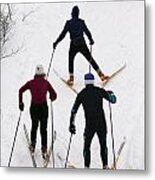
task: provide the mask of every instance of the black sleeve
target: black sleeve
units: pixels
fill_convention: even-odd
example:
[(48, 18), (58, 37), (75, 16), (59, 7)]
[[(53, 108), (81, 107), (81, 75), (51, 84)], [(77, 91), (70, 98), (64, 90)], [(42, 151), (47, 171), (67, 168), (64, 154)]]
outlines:
[(73, 123), (74, 119), (75, 116), (81, 103), (81, 98), (80, 94), (78, 94), (75, 101), (71, 111), (71, 114), (70, 123)]
[(83, 22), (83, 29), (89, 40), (92, 41), (92, 39), (93, 41), (92, 36), (90, 32), (84, 21)]
[(100, 93), (102, 97), (103, 98), (104, 98), (108, 101), (110, 101), (110, 97), (109, 94), (105, 89), (101, 88), (100, 89)]
[(67, 21), (62, 32), (60, 34), (56, 41), (56, 43), (59, 43), (65, 36), (68, 31), (68, 21)]

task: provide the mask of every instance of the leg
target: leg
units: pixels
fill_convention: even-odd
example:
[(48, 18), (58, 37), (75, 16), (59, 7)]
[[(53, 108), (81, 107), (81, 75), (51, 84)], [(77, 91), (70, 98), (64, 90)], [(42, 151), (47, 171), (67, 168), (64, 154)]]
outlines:
[(36, 107), (33, 105), (31, 105), (30, 109), (30, 113), (32, 122), (31, 133), (31, 144), (33, 147), (34, 148), (35, 148), (36, 142), (36, 138), (38, 126), (39, 121), (38, 120), (37, 116), (38, 112), (37, 107)]
[(106, 144), (106, 134), (103, 130), (105, 129), (101, 127), (100, 128), (97, 132), (98, 138), (99, 138), (100, 148), (101, 148), (100, 151), (102, 161), (103, 165), (103, 168), (107, 166), (108, 164), (108, 150)]
[(80, 51), (83, 55), (88, 61), (92, 66), (94, 69), (98, 74), (102, 81), (106, 80), (107, 78), (108, 80), (108, 76), (104, 75), (98, 65), (93, 58), (90, 53), (88, 48), (86, 44), (82, 45), (84, 46), (81, 46)]
[(82, 47), (81, 45), (80, 51), (83, 55), (88, 61), (92, 66), (97, 73), (101, 72), (101, 71), (98, 65), (93, 58), (90, 53), (88, 48), (86, 44), (85, 43)]
[(68, 85), (73, 85), (74, 79), (74, 62), (75, 56), (77, 53), (77, 49), (71, 42), (69, 53), (69, 80), (67, 80)]
[(95, 131), (91, 129), (92, 130), (90, 130), (86, 128), (85, 130), (84, 137), (84, 148), (83, 152), (84, 160), (84, 164), (86, 168), (89, 168), (91, 159), (91, 153), (90, 148), (92, 139), (95, 133)]
[(69, 72), (70, 74), (74, 74), (74, 59), (77, 53), (77, 48), (71, 43), (69, 51)]
[(48, 112), (48, 108), (46, 103), (42, 105), (41, 104), (40, 111), (40, 127), (41, 141), (42, 151), (46, 151), (47, 149), (47, 124)]

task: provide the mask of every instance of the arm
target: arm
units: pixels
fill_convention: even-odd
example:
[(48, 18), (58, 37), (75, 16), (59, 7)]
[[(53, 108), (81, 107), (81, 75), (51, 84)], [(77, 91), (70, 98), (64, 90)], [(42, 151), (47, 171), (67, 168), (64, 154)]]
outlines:
[(84, 31), (87, 36), (89, 40), (91, 45), (94, 44), (94, 41), (91, 34), (84, 21), (83, 20), (83, 25)]
[(116, 99), (117, 101), (116, 97), (112, 91), (107, 91), (103, 89), (101, 89), (101, 96), (111, 103), (114, 103), (112, 104), (116, 103)]
[(66, 23), (63, 30), (60, 34), (58, 38), (57, 39), (54, 44), (55, 44), (55, 48), (56, 46), (65, 36), (68, 30), (68, 22), (66, 22)]
[(52, 102), (53, 101), (57, 99), (57, 94), (55, 90), (53, 88), (49, 82), (48, 83), (48, 90), (50, 94), (50, 98)]
[(73, 134), (75, 134), (76, 131), (74, 123), (75, 123), (75, 116), (81, 103), (81, 99), (79, 95), (78, 93), (78, 95), (73, 106), (71, 111), (70, 124), (69, 131)]
[(30, 89), (30, 86), (28, 81), (26, 84), (19, 89), (19, 104), (23, 103), (23, 94), (26, 90)]
[(23, 111), (24, 109), (23, 97), (23, 93), (27, 90), (30, 89), (30, 86), (28, 81), (26, 84), (19, 89), (19, 107), (20, 111)]

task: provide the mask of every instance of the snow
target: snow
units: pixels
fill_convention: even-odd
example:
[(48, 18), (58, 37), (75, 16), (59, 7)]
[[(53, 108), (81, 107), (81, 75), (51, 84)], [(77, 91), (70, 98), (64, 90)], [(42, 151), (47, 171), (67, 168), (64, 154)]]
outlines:
[[(13, 16), (15, 23), (12, 30), (12, 37), (7, 47), (9, 49), (23, 45), (23, 48), (17, 55), (1, 60), (1, 166), (7, 166), (16, 126), (19, 115), (18, 104), (18, 90), (25, 82), (33, 78), (35, 66), (41, 63), (47, 71), (52, 51), (52, 43), (54, 42), (64, 26), (66, 20), (70, 18), (70, 13), (73, 6), (78, 5), (80, 9), (80, 17), (84, 19), (90, 30), (95, 41), (93, 48), (93, 56), (105, 73), (110, 74), (126, 62), (127, 66), (106, 88), (114, 91), (117, 96), (118, 100), (117, 104), (112, 106), (113, 114), (115, 145), (116, 153), (125, 135), (127, 141), (121, 155), (120, 160), (118, 165), (119, 169), (138, 169), (142, 170), (145, 168), (144, 139), (144, 130), (145, 126), (144, 121), (144, 1), (128, 1), (118, 2), (87, 2), (67, 3), (15, 4), (15, 12)], [(65, 84), (60, 81), (51, 69), (49, 80), (58, 94), (58, 99), (53, 103), (54, 119), (54, 127), (57, 133), (57, 138), (54, 145), (55, 149), (56, 168), (60, 168), (64, 167), (64, 162), (60, 161), (58, 155), (65, 159), (70, 134), (68, 131), (70, 112), (76, 96)], [(29, 114), (30, 94), (26, 91), (24, 98), (25, 109), (22, 115), (19, 130), (11, 164), (14, 167), (32, 167), (30, 156), (28, 151), (23, 129), (24, 122), (29, 130), (31, 126), (31, 122)], [(80, 106), (76, 119), (77, 134), (73, 137), (70, 154), (69, 161), (77, 167), (83, 168), (83, 131), (85, 123), (83, 110)], [(58, 46), (54, 55), (52, 65), (64, 78), (68, 78), (68, 60), (69, 36), (68, 33), (64, 39)], [(83, 89), (83, 76), (88, 70), (88, 63), (79, 53), (75, 60), (75, 76), (78, 90)], [(95, 136), (92, 143), (92, 157), (91, 168), (101, 168), (100, 151), (97, 137)], [(107, 141), (109, 156), (109, 164), (112, 164), (112, 154), (108, 103), (104, 100), (104, 107), (106, 114), (108, 129)], [(40, 135), (38, 131), (37, 142), (37, 162), (39, 166), (42, 166), (40, 155)], [(51, 134), (51, 119), (49, 115), (48, 126), (48, 143), (50, 146)], [(96, 73), (92, 70), (95, 76), (97, 85), (99, 85), (99, 79)], [(22, 21), (24, 15), (30, 12), (31, 13)], [(53, 167), (51, 162), (48, 167)], [(48, 101), (49, 107), (51, 103)]]

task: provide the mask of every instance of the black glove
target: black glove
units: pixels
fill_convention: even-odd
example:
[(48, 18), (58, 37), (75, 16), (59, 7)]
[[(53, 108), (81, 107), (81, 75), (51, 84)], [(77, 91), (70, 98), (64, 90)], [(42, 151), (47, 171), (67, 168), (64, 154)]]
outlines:
[(57, 43), (55, 41), (53, 44), (53, 49), (56, 49)]
[(89, 44), (92, 45), (94, 44), (93, 38), (92, 41), (91, 39)]
[(71, 134), (76, 134), (76, 129), (74, 124), (70, 124), (69, 130)]
[(20, 103), (19, 106), (19, 108), (22, 112), (24, 109), (24, 103)]

